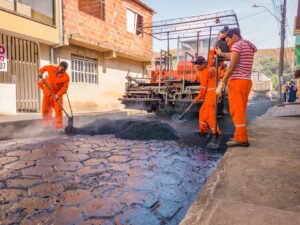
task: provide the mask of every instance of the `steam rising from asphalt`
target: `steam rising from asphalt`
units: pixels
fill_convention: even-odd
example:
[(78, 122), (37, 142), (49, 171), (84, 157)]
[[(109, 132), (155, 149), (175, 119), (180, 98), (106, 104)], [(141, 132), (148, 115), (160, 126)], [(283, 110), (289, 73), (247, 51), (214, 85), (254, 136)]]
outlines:
[(44, 136), (51, 136), (56, 135), (58, 134), (55, 128), (51, 128), (43, 129), (41, 125), (41, 121), (39, 120), (35, 120), (33, 121), (21, 121), (5, 123), (0, 123), (0, 131), (1, 129), (0, 136), (0, 140), (14, 139), (27, 138), (37, 137)]
[(178, 138), (175, 131), (172, 127), (165, 123), (161, 123), (161, 122), (157, 120), (151, 121), (147, 121), (127, 119), (119, 120), (107, 120), (109, 119), (104, 120), (98, 119), (89, 124), (86, 125), (80, 128), (73, 128), (69, 129), (68, 126), (65, 130), (66, 134), (77, 135), (75, 134), (92, 135), (99, 135), (114, 134), (118, 138), (122, 139), (135, 140), (177, 140)]

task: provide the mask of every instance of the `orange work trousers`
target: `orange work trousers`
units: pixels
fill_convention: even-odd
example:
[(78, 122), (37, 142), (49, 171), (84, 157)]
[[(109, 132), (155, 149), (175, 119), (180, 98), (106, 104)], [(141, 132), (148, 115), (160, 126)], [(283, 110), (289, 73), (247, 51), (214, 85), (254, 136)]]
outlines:
[[(53, 125), (52, 113), (54, 107), (55, 115), (55, 127), (58, 128), (62, 128), (63, 126), (63, 115), (62, 110), (58, 103), (56, 101), (52, 96), (45, 96), (44, 94), (42, 104), (42, 127), (52, 127)], [(59, 96), (59, 100), (62, 104), (62, 96)]]
[[(215, 101), (216, 103), (215, 95), (211, 96), (206, 96), (205, 100), (199, 112), (199, 128), (200, 132), (205, 133), (209, 132), (208, 131), (208, 128), (210, 128), (212, 134), (216, 134), (215, 127), (216, 118), (215, 117)], [(219, 128), (219, 126), (217, 126), (217, 133), (220, 134), (221, 134), (221, 132)]]
[(246, 114), (248, 99), (251, 89), (252, 85), (252, 81), (250, 80), (230, 80), (228, 83), (228, 97), (231, 117), (235, 126), (234, 140), (240, 142), (248, 142), (248, 139), (246, 123)]

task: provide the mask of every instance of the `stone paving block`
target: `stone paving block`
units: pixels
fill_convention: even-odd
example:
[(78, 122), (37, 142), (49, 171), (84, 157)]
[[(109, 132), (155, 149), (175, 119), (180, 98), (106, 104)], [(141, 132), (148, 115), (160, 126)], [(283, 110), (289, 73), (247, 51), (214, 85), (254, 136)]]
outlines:
[(23, 160), (29, 160), (33, 161), (38, 159), (47, 157), (47, 153), (45, 152), (39, 151), (35, 153), (30, 153), (20, 156), (20, 159)]
[(15, 204), (11, 207), (11, 210), (22, 209), (24, 209), (26, 213), (30, 215), (36, 213), (37, 213), (42, 210), (49, 209), (53, 207), (53, 203), (47, 199), (46, 199), (35, 197), (31, 198), (25, 198), (23, 199), (19, 202)]
[(52, 183), (53, 182), (61, 182), (67, 180), (73, 179), (74, 177), (74, 176), (73, 172), (67, 171), (53, 171), (51, 172), (45, 176), (43, 176), (44, 182)]
[(120, 201), (122, 204), (126, 204), (127, 206), (131, 206), (133, 204), (144, 204), (146, 200), (147, 196), (146, 193), (142, 192), (124, 192), (121, 197), (120, 200)]
[(82, 176), (96, 174), (101, 174), (108, 169), (107, 167), (103, 166), (97, 166), (95, 167), (84, 167), (79, 169), (76, 174), (79, 176)]
[(87, 160), (84, 162), (82, 163), (86, 166), (92, 166), (102, 164), (106, 164), (108, 161), (104, 159), (91, 159)]
[(45, 225), (50, 223), (49, 221), (50, 219), (48, 214), (43, 214), (45, 215), (38, 215), (33, 218), (32, 218), (29, 216), (22, 220), (20, 225)]
[(86, 154), (75, 154), (71, 152), (68, 152), (70, 153), (63, 156), (66, 162), (67, 161), (83, 161), (88, 159), (90, 157)]
[(121, 163), (123, 164), (117, 163), (109, 163), (110, 168), (111, 170), (120, 171), (128, 171), (130, 169), (130, 165), (127, 163), (125, 164)]
[(113, 216), (119, 212), (122, 208), (121, 204), (115, 199), (111, 198), (102, 198), (104, 199), (98, 198), (100, 199), (94, 199), (88, 202), (80, 208), (82, 208), (82, 209), (89, 218), (92, 217), (109, 217)]
[(35, 163), (34, 161), (30, 161), (18, 160), (20, 161), (13, 162), (5, 165), (4, 168), (12, 170), (17, 170), (27, 168), (32, 166), (36, 164)]
[(40, 185), (39, 185), (29, 189), (28, 191), (30, 196), (35, 196), (46, 197), (55, 196), (62, 192), (63, 192), (64, 189), (62, 184), (57, 184), (45, 183)]
[(171, 218), (176, 215), (177, 212), (183, 207), (182, 202), (180, 205), (180, 203), (164, 201), (165, 202), (161, 202), (159, 206), (156, 210), (163, 218)]
[(22, 169), (22, 174), (25, 176), (44, 176), (49, 174), (53, 169), (51, 167), (47, 166), (32, 166), (34, 167), (30, 167), (28, 168)]
[(84, 166), (79, 162), (64, 162), (59, 164), (58, 164), (54, 166), (54, 169), (58, 171), (75, 171), (80, 168)]
[(90, 191), (86, 190), (70, 190), (60, 194), (57, 199), (64, 205), (74, 206), (78, 205), (83, 204), (92, 199), (92, 195), (91, 195)]
[(145, 209), (141, 209), (137, 208), (139, 209), (130, 209), (121, 214), (122, 215), (117, 216), (116, 220), (117, 224), (122, 225), (144, 225), (148, 224), (155, 225), (159, 225), (161, 224), (157, 217), (149, 211)]
[(36, 165), (41, 166), (51, 166), (59, 164), (64, 162), (65, 161), (61, 158), (43, 158), (38, 160), (37, 159)]
[(3, 165), (8, 163), (17, 161), (18, 159), (18, 157), (1, 157), (0, 160), (0, 165)]
[(108, 220), (98, 219), (99, 220), (95, 219), (90, 219), (92, 220), (83, 221), (85, 222), (80, 223), (80, 225), (114, 225), (113, 223)]
[(57, 207), (50, 217), (49, 221), (51, 222), (51, 225), (75, 225), (79, 224), (83, 221), (83, 217), (81, 213), (81, 210), (76, 207), (59, 207), (58, 209)]
[(80, 148), (76, 148), (71, 151), (74, 153), (78, 153), (85, 154), (90, 153), (94, 151), (92, 148), (88, 147), (78, 147)]
[(25, 179), (11, 179), (6, 181), (6, 183), (7, 187), (12, 188), (29, 188), (42, 183), (44, 181), (41, 179), (29, 179), (23, 178)]
[(1, 169), (0, 172), (0, 181), (4, 181), (8, 179), (16, 178), (16, 177), (20, 176), (20, 172), (15, 170), (3, 169)]
[(179, 187), (169, 185), (169, 186), (160, 187), (157, 191), (159, 194), (159, 198), (162, 199), (169, 201), (180, 202), (182, 202), (186, 200), (188, 196), (185, 190)]
[(70, 151), (50, 151), (52, 152), (48, 152), (48, 157), (53, 158), (57, 158), (64, 157), (73, 153)]
[(129, 190), (146, 191), (153, 191), (155, 188), (156, 187), (155, 180), (150, 178), (142, 177), (129, 177), (126, 182), (125, 185)]
[(0, 205), (5, 204), (11, 203), (16, 201), (26, 196), (26, 192), (22, 190), (12, 189), (0, 189)]
[(129, 158), (126, 156), (116, 155), (114, 155), (110, 157), (109, 156), (108, 160), (113, 163), (125, 163), (131, 161), (131, 158)]
[(157, 179), (157, 184), (161, 186), (170, 185), (179, 185), (181, 181), (182, 180), (172, 175), (163, 173), (158, 173), (155, 177), (156, 181)]
[[(79, 148), (92, 148), (93, 146), (93, 144), (91, 143), (87, 143), (79, 145)], [(89, 140), (86, 141), (89, 142)]]

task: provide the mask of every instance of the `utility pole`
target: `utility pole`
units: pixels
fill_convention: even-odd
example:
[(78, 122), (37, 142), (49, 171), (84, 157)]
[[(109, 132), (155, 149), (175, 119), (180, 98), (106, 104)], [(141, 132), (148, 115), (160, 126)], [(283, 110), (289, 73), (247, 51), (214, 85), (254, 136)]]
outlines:
[(280, 38), (281, 42), (280, 53), (279, 72), (279, 78), (277, 100), (277, 104), (278, 106), (282, 105), (282, 97), (281, 99), (282, 93), (282, 85), (283, 79), (284, 61), (284, 56), (286, 32), (286, 0), (283, 0), (283, 4), (281, 7), (281, 14), (282, 18), (281, 23), (281, 29)]

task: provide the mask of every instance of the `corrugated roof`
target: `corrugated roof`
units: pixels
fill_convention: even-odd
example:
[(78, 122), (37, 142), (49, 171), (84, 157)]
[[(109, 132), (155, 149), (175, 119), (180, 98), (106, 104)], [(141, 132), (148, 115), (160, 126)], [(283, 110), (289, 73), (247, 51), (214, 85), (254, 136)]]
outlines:
[(141, 6), (146, 9), (153, 13), (155, 13), (155, 11), (147, 5), (140, 0), (131, 0), (133, 1)]

